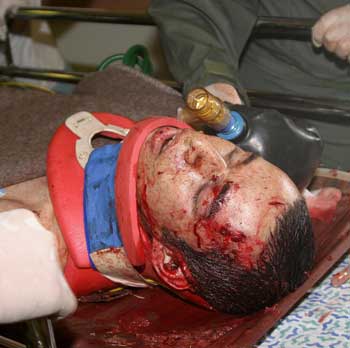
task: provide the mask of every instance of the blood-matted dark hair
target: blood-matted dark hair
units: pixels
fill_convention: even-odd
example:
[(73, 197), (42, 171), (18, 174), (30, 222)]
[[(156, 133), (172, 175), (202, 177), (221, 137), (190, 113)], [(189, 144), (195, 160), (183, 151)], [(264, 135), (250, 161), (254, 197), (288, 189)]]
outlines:
[(193, 249), (185, 242), (167, 230), (163, 232), (163, 242), (170, 247), (174, 247), (181, 251), (194, 280), (192, 285), (196, 293), (204, 299), (216, 310), (232, 314), (249, 314), (264, 308), (271, 306), (286, 294), (295, 290), (306, 278), (313, 265), (314, 255), (314, 238), (310, 219), (304, 199), (298, 199), (278, 220), (275, 230), (271, 234), (257, 261), (257, 266), (249, 269), (237, 263), (229, 256), (216, 251), (204, 253)]

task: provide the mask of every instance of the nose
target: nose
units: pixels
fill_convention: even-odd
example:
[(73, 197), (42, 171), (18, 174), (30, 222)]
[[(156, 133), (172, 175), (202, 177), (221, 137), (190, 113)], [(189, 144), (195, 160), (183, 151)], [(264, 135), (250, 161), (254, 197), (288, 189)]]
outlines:
[(219, 174), (227, 167), (224, 159), (214, 147), (204, 139), (196, 137), (187, 140), (187, 144), (186, 149), (184, 153), (184, 159), (186, 163), (199, 172), (203, 175), (208, 175)]

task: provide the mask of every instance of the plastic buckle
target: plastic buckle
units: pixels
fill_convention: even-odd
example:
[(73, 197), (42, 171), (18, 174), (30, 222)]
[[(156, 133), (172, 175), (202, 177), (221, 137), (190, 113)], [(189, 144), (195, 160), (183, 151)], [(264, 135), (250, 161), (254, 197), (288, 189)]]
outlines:
[(88, 112), (84, 111), (75, 114), (66, 119), (65, 123), (66, 127), (80, 138), (76, 141), (75, 147), (76, 157), (81, 167), (85, 168), (89, 157), (93, 149), (91, 142), (95, 135), (104, 132), (108, 132), (116, 134), (124, 137), (129, 133), (129, 129), (124, 128), (117, 126), (109, 124), (105, 125), (100, 121), (92, 114)]

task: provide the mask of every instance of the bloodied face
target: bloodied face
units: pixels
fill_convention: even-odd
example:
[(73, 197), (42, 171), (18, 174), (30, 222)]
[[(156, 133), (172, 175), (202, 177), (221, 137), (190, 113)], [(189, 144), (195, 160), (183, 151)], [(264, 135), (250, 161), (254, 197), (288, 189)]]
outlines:
[(277, 218), (282, 215), (291, 204), (300, 197), (298, 190), (286, 174), (265, 160), (241, 149), (230, 142), (187, 129), (183, 130), (170, 127), (163, 127), (152, 133), (144, 145), (139, 160), (139, 177), (138, 182), (139, 204), (152, 232), (153, 237), (161, 240), (162, 233), (170, 231), (196, 250), (208, 251), (216, 250), (234, 257), (247, 267), (253, 266), (257, 256), (261, 251), (265, 242), (275, 227)]

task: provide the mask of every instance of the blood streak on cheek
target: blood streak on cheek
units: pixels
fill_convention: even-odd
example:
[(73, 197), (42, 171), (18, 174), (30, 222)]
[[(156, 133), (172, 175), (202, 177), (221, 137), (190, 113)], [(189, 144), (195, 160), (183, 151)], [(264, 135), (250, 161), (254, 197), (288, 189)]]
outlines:
[(216, 185), (212, 188), (212, 192), (215, 199), (218, 195), (220, 191), (220, 187)]
[(228, 249), (233, 246), (231, 245), (234, 243), (241, 243), (245, 242), (247, 238), (245, 234), (242, 232), (238, 230), (231, 230), (229, 225), (228, 227), (224, 227), (220, 229), (219, 233), (223, 236), (223, 247), (224, 249)]
[(264, 247), (264, 242), (255, 237), (249, 238), (242, 231), (236, 230), (231, 230), (229, 226), (221, 226), (211, 219), (201, 219), (195, 224), (194, 233), (197, 238), (197, 247), (204, 249), (215, 250), (223, 254), (230, 255), (235, 259), (237, 263), (241, 265), (247, 269), (251, 269), (256, 266), (256, 259), (255, 255), (259, 255)]
[(231, 230), (230, 226), (226, 226), (220, 230), (220, 234), (224, 237), (221, 244), (221, 252), (225, 254), (230, 254), (233, 256), (237, 263), (248, 269), (252, 268), (256, 265), (256, 261), (253, 255), (259, 254), (264, 247), (264, 243), (260, 240), (254, 237), (252, 238), (247, 237), (242, 231), (236, 230)]
[(194, 233), (197, 238), (197, 247), (200, 248), (204, 247), (207, 248), (212, 248), (216, 244), (213, 231), (215, 231), (215, 226), (213, 225), (213, 221), (210, 219), (201, 219), (195, 224), (194, 229)]
[(214, 249), (219, 250), (223, 253), (226, 254), (230, 252), (233, 243), (237, 243), (239, 241), (244, 241), (246, 237), (245, 237), (243, 233), (239, 231), (231, 232), (225, 227), (217, 223), (214, 219), (210, 218), (203, 218), (196, 223), (194, 227), (194, 233), (197, 238), (197, 247), (202, 248), (214, 250)]

